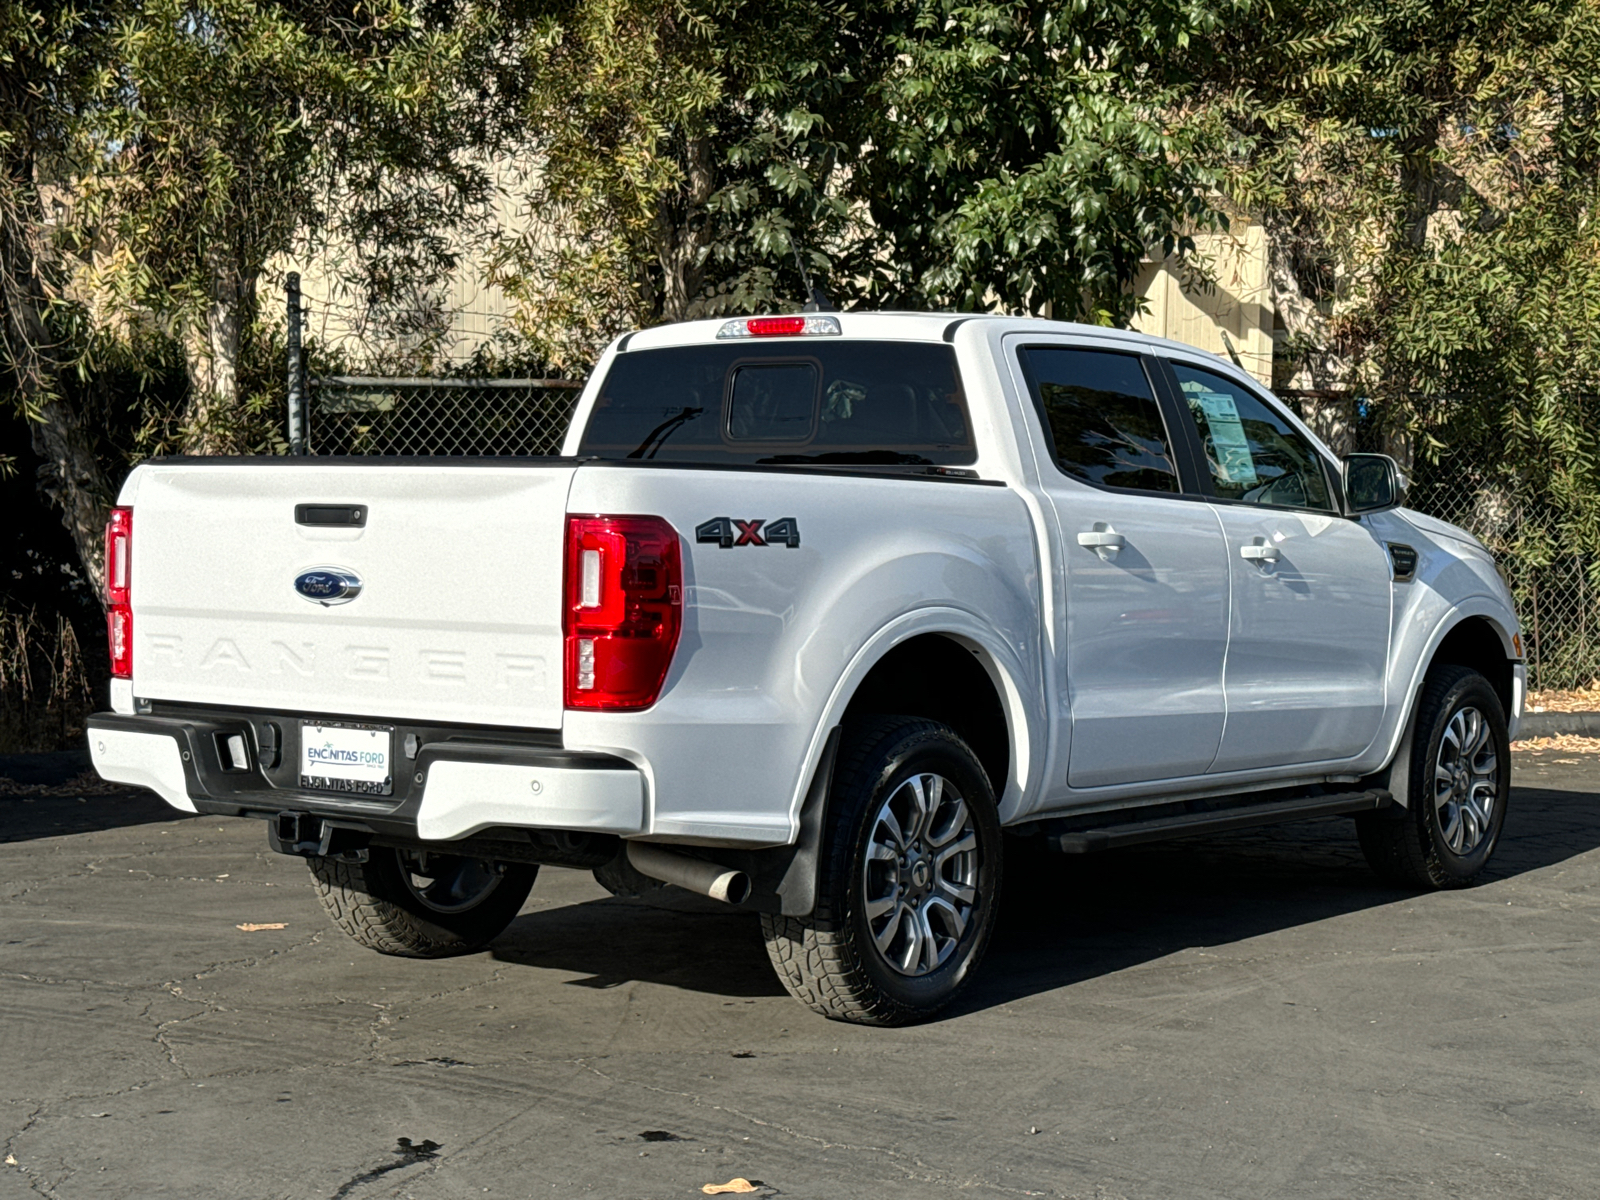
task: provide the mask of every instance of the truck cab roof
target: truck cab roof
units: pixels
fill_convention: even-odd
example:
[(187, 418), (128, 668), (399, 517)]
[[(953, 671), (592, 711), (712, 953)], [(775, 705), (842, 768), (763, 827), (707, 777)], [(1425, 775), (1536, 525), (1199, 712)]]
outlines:
[[(1187, 344), (1134, 331), (1089, 324), (1006, 314), (983, 313), (883, 311), (850, 311), (813, 315), (834, 318), (838, 323), (840, 333), (823, 335), (857, 339), (953, 342), (959, 327), (978, 324), (997, 333), (1033, 333), (1058, 336), (1067, 335), (1121, 343), (1153, 352), (1195, 354), (1224, 363), (1225, 359)], [(762, 314), (751, 316), (728, 316), (678, 322), (640, 330), (622, 336), (613, 345), (618, 352), (699, 344), (715, 340), (728, 325), (746, 321), (814, 314)]]

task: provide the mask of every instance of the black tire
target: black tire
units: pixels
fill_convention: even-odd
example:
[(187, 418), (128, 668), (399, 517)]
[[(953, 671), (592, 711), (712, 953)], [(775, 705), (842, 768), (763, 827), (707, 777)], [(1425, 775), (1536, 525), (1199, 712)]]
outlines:
[[(763, 934), (773, 966), (790, 994), (824, 1017), (866, 1025), (898, 1025), (930, 1017), (951, 1002), (970, 979), (990, 939), (1001, 889), (1001, 834), (993, 792), (984, 769), (966, 743), (947, 726), (920, 718), (883, 716), (846, 729), (830, 798), (828, 829), (820, 857), (816, 909), (807, 917), (762, 916)], [(879, 819), (885, 805), (903, 803), (902, 786), (930, 775), (939, 776), (965, 806), (965, 817), (946, 796), (923, 818), (913, 846), (897, 860), (866, 859), (869, 848), (888, 829)], [(868, 903), (890, 905), (887, 916), (868, 917)], [(958, 927), (959, 893), (974, 894)], [(970, 829), (974, 848), (959, 851)], [(897, 968), (889, 958), (915, 955)], [(869, 888), (888, 891), (889, 897), (868, 895)], [(877, 938), (888, 938), (888, 951), (881, 949)]]
[[(1508, 807), (1511, 759), (1506, 719), (1497, 693), (1482, 674), (1460, 665), (1441, 665), (1428, 673), (1419, 699), (1409, 761), (1393, 769), (1407, 771), (1408, 809), (1364, 814), (1356, 819), (1358, 839), (1370, 867), (1387, 883), (1411, 889), (1438, 890), (1471, 886), (1483, 872), (1498, 845)], [(1477, 818), (1482, 806), (1461, 812), (1449, 799), (1457, 791), (1436, 786), (1436, 768), (1449, 771), (1467, 760), (1453, 753), (1452, 723), (1461, 715), (1463, 728), (1475, 710), (1483, 720), (1482, 748), (1474, 760), (1481, 766), (1491, 753), (1495, 768), (1493, 782), (1471, 790), (1490, 801), (1485, 821)], [(1469, 765), (1468, 778), (1478, 777)]]
[[(307, 859), (316, 891), (327, 913), (346, 934), (362, 945), (384, 954), (422, 958), (446, 957), (476, 951), (498, 936), (516, 916), (530, 893), (538, 871), (537, 864), (497, 863), (432, 853), (420, 858), (417, 851), (373, 846), (365, 863), (314, 857)], [(427, 872), (419, 877), (436, 881), (431, 887), (418, 888), (418, 867)]]

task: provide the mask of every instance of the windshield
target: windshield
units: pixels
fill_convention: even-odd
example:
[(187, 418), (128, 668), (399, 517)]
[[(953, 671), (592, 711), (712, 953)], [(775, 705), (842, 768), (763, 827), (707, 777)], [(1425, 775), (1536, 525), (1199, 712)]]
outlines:
[(748, 342), (642, 350), (616, 356), (577, 450), (581, 456), (722, 464), (961, 465), (976, 459), (953, 348), (930, 343), (808, 340), (754, 345)]

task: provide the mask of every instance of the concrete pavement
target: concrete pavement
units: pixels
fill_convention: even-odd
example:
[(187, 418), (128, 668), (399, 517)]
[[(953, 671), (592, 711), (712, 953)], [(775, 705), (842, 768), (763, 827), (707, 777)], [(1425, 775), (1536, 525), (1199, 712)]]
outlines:
[(549, 1197), (686, 1198), (740, 1175), (783, 1197), (1536, 1197), (1593, 1195), (1600, 1165), (1600, 758), (1520, 753), (1508, 830), (1490, 881), (1469, 891), (1415, 897), (1380, 887), (1364, 866), (1348, 822), (1333, 820), (1061, 861), (1050, 886), (1016, 896), (979, 980), (958, 1010), (922, 1028), (871, 1031), (821, 1021), (783, 995), (767, 964), (754, 918), (734, 912), (666, 913), (610, 898), (584, 873), (546, 869), (522, 915), (489, 952), (439, 963), (386, 959), (345, 941), (322, 916), (301, 863), (270, 854), (259, 822), (176, 817), (151, 796), (0, 795), (0, 1197)]

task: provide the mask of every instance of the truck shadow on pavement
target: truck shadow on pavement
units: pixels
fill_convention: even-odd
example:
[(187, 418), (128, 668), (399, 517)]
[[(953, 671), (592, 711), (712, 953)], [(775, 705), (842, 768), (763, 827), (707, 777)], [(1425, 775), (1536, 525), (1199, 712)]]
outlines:
[(640, 901), (608, 898), (522, 914), (491, 947), (496, 960), (532, 967), (582, 973), (586, 978), (570, 981), (578, 987), (609, 988), (633, 982), (647, 982), (733, 998), (750, 998), (785, 994), (770, 966), (757, 920), (752, 914), (729, 908), (688, 911), (664, 911)]
[[(1412, 894), (1381, 885), (1366, 866), (1349, 819), (1332, 818), (1071, 858), (1053, 855), (1013, 865), (994, 941), (972, 988), (939, 1019), (949, 1019), (1097, 978), (1188, 948), (1222, 945), (1410, 899)], [(634, 901), (606, 899), (524, 913), (493, 946), (498, 961), (583, 974), (575, 985), (603, 988), (640, 980), (734, 999), (782, 995), (752, 916), (734, 911), (665, 912)], [(1600, 787), (1593, 794), (1519, 787), (1514, 793), (1504, 839), (1486, 881), (1521, 875), (1600, 847)]]
[(187, 818), (152, 792), (104, 782), (94, 773), (86, 751), (65, 751), (44, 753), (0, 755), (0, 845)]
[[(1108, 974), (1185, 949), (1223, 945), (1372, 908), (1414, 900), (1417, 894), (1383, 885), (1367, 868), (1350, 819), (1328, 818), (1053, 861), (1053, 870), (1008, 887), (997, 935), (978, 979), (946, 1016), (976, 1011)], [(1514, 790), (1500, 847), (1482, 882), (1487, 884), (1555, 864), (1600, 846), (1600, 795), (1519, 787)]]

